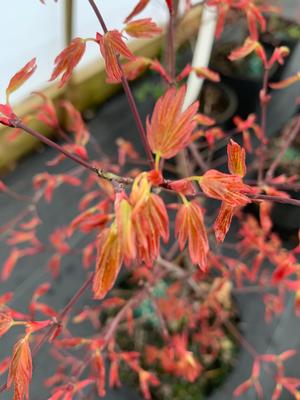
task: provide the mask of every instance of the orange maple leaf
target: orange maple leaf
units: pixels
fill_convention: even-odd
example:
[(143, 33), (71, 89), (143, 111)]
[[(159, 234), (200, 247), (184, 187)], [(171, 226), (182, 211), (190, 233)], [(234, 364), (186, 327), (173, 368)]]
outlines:
[(84, 146), (86, 145), (90, 138), (89, 132), (84, 122), (80, 112), (76, 109), (72, 103), (66, 100), (64, 100), (59, 103), (64, 109), (67, 113), (68, 117), (66, 123), (66, 129), (74, 134), (75, 138), (75, 142), (77, 145)]
[(203, 369), (202, 365), (198, 362), (193, 353), (187, 349), (188, 343), (187, 336), (184, 334), (180, 335), (175, 335), (172, 339), (171, 345), (174, 350), (174, 366), (172, 371), (175, 375), (180, 376), (184, 378), (190, 382), (194, 382), (200, 374)]
[[(222, 204), (213, 227), (215, 232), (216, 238), (218, 241), (223, 242), (226, 235), (230, 227), (233, 215), (237, 206), (241, 206), (246, 204), (252, 201), (243, 194), (254, 190), (242, 182), (242, 179), (246, 173), (245, 155), (245, 151), (239, 144), (232, 140), (231, 139), (227, 146), (228, 162), (228, 168), (231, 174), (227, 176), (229, 180), (232, 176), (232, 186), (228, 185), (223, 194), (219, 193), (222, 198)], [(229, 194), (228, 191), (236, 191), (236, 194), (233, 193)]]
[(230, 227), (235, 208), (225, 202), (222, 202), (218, 215), (216, 219), (213, 227), (215, 232), (216, 239), (220, 242), (223, 242), (228, 231)]
[(92, 363), (93, 370), (95, 371), (96, 381), (96, 386), (99, 397), (103, 397), (106, 395), (105, 386), (105, 374), (106, 376), (105, 364), (104, 359), (102, 355), (99, 351), (96, 351)]
[(3, 281), (7, 280), (10, 276), (17, 262), (21, 255), (21, 250), (20, 250), (17, 248), (13, 248), (9, 256), (6, 260), (3, 266), (1, 274), (1, 280)]
[(284, 80), (277, 82), (268, 84), (273, 89), (283, 89), (288, 87), (299, 81), (300, 81), (300, 72), (298, 72), (298, 73)]
[(128, 80), (133, 80), (147, 69), (151, 63), (151, 59), (144, 57), (135, 57), (135, 58), (129, 61), (125, 64), (123, 64), (123, 68), (124, 72), (125, 75)]
[(59, 87), (61, 87), (68, 82), (71, 77), (73, 70), (79, 62), (83, 56), (86, 48), (86, 41), (83, 39), (78, 37), (73, 39), (69, 45), (55, 58), (55, 63), (56, 65), (52, 74), (50, 80), (51, 81), (55, 79), (62, 74), (61, 81)]
[(8, 389), (13, 383), (14, 387), (14, 400), (22, 400), (24, 399), (29, 400), (29, 384), (31, 380), (32, 376), (32, 361), (30, 348), (29, 343), (29, 335), (26, 335), (15, 344), (12, 357), (9, 368), (7, 384)]
[(160, 382), (154, 374), (141, 368), (139, 368), (137, 372), (138, 372), (140, 387), (141, 390), (145, 399), (147, 400), (151, 400), (151, 396), (149, 388), (149, 385), (156, 386), (158, 386)]
[(201, 113), (197, 113), (194, 118), (194, 119), (197, 123), (197, 124), (205, 126), (210, 126), (215, 125), (216, 121), (210, 117), (207, 116)]
[(257, 7), (252, 3), (251, 2), (246, 10), (246, 14), (250, 36), (253, 40), (258, 40), (259, 35), (257, 26), (259, 25), (263, 33), (266, 29), (266, 21), (265, 19)]
[(4, 125), (12, 127), (13, 126), (12, 123), (14, 120), (18, 119), (16, 115), (14, 113), (10, 105), (8, 104), (0, 104), (0, 123)]
[(128, 264), (137, 257), (140, 262), (144, 262), (148, 265), (152, 265), (153, 261), (159, 256), (160, 238), (167, 242), (169, 237), (168, 217), (165, 205), (163, 201), (158, 195), (151, 193), (150, 172), (141, 174), (135, 179), (129, 199), (124, 193), (117, 194), (115, 204), (116, 220), (118, 228), (118, 233), (123, 256), (126, 264)]
[(221, 78), (220, 77), (219, 73), (216, 72), (206, 67), (195, 67), (191, 69), (196, 73), (196, 75), (200, 78), (207, 79), (213, 82), (219, 82)]
[(15, 91), (26, 82), (35, 71), (37, 67), (36, 64), (36, 58), (34, 58), (30, 61), (20, 70), (12, 77), (6, 90), (6, 94), (7, 104), (9, 101), (9, 95)]
[(152, 265), (153, 261), (159, 256), (160, 248), (160, 238), (161, 236), (166, 243), (169, 237), (168, 218), (164, 203), (158, 195), (151, 193), (140, 209), (133, 214), (133, 221), (136, 234), (136, 241), (138, 260), (148, 265)]
[(36, 118), (52, 128), (58, 129), (57, 128), (59, 127), (59, 123), (55, 107), (53, 101), (49, 99), (46, 95), (41, 92), (34, 92), (32, 93), (38, 96), (43, 100), (43, 104), (37, 107), (37, 113)]
[(173, 83), (172, 82), (172, 79), (168, 72), (166, 70), (162, 65), (157, 59), (153, 59), (155, 60), (152, 60), (150, 65), (150, 69), (159, 73), (164, 80), (169, 84)]
[(177, 213), (175, 223), (175, 233), (177, 237), (180, 249), (183, 250), (187, 241), (188, 241), (188, 245), (190, 257), (193, 263), (199, 265), (202, 269), (206, 269), (207, 259), (207, 255), (209, 248), (208, 240), (203, 218), (203, 214), (198, 202), (194, 200), (191, 202), (186, 201), (180, 207)]
[(125, 264), (129, 264), (136, 256), (135, 233), (133, 227), (133, 222), (132, 218), (133, 208), (124, 192), (116, 194), (115, 206), (117, 227), (118, 227), (118, 233), (122, 250), (122, 254), (124, 255)]
[(107, 293), (112, 287), (119, 273), (122, 261), (121, 245), (119, 240), (117, 227), (115, 223), (113, 223), (110, 228), (108, 228), (102, 231), (98, 238), (99, 244), (98, 257), (96, 267), (95, 275), (93, 283), (93, 289), (95, 299), (100, 299), (104, 298)]
[(129, 22), (125, 27), (124, 30), (129, 36), (136, 38), (150, 38), (158, 34), (162, 33), (163, 30), (150, 18), (145, 18), (141, 19)]
[(13, 321), (14, 323), (12, 316), (8, 313), (0, 312), (0, 337), (3, 336), (13, 325)]
[(289, 48), (285, 46), (280, 46), (282, 47), (276, 47), (273, 51), (273, 53), (271, 57), (268, 62), (270, 68), (277, 62), (281, 65), (285, 64), (284, 63), (284, 59), (290, 54), (290, 50)]
[(237, 175), (226, 174), (216, 170), (211, 169), (213, 170), (209, 170), (200, 178), (199, 183), (203, 191), (207, 196), (224, 201), (233, 206), (244, 206), (252, 201), (246, 196), (246, 193), (252, 192), (252, 188), (243, 183), (241, 177)]
[(196, 191), (194, 186), (192, 182), (187, 179), (183, 179), (185, 178), (174, 181), (171, 181), (169, 184), (170, 188), (178, 193), (180, 193), (184, 195), (192, 195), (192, 196), (196, 194)]
[(267, 61), (265, 52), (261, 44), (255, 40), (252, 39), (248, 37), (245, 41), (242, 46), (236, 49), (232, 50), (232, 51), (229, 56), (228, 55), (229, 60), (234, 61), (239, 60), (246, 57), (252, 53), (252, 52), (256, 52), (257, 56), (260, 57), (265, 66), (266, 64), (267, 66)]
[(153, 261), (158, 257), (160, 249), (160, 238), (167, 242), (169, 238), (169, 224), (168, 217), (165, 205), (162, 199), (157, 195), (151, 192), (151, 185), (148, 180), (148, 174), (142, 173), (135, 179), (130, 196), (130, 201), (133, 207), (132, 220), (133, 218), (133, 227), (135, 232), (136, 240), (137, 257), (140, 262), (144, 262), (148, 265), (152, 265)]
[(129, 15), (128, 15), (124, 21), (124, 23), (127, 23), (129, 21), (143, 10), (148, 4), (150, 0), (140, 0)]
[(245, 151), (239, 144), (232, 140), (230, 140), (230, 142), (227, 147), (228, 163), (228, 168), (231, 174), (241, 176), (239, 177), (244, 177), (246, 173), (245, 155)]
[(109, 81), (114, 82), (120, 82), (122, 75), (122, 70), (118, 59), (118, 55), (121, 55), (128, 59), (132, 59), (135, 58), (134, 54), (129, 49), (124, 42), (122, 38), (122, 34), (117, 30), (107, 31), (103, 36), (99, 33), (96, 34), (96, 40), (99, 44), (101, 53), (104, 59), (105, 63), (106, 70)]
[(159, 98), (155, 105), (151, 120), (147, 117), (147, 138), (152, 151), (159, 156), (167, 159), (173, 157), (186, 146), (190, 142), (192, 132), (196, 125), (194, 118), (198, 108), (198, 102), (194, 103), (184, 111), (182, 111), (182, 107), (186, 91), (186, 87), (182, 86), (179, 90), (172, 88), (167, 91), (163, 96)]

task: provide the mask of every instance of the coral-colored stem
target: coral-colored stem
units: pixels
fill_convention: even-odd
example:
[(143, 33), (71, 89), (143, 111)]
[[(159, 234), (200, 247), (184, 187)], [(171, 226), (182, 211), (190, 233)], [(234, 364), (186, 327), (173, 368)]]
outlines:
[(175, 48), (175, 21), (176, 17), (174, 8), (173, 8), (170, 13), (169, 23), (168, 26), (167, 47), (167, 57), (168, 71), (172, 81), (171, 85), (175, 83), (175, 77), (176, 73), (175, 62), (176, 57), (174, 56), (176, 55)]
[[(104, 171), (96, 167), (82, 159), (66, 151), (63, 147), (49, 139), (33, 129), (25, 125), (19, 120), (14, 122), (14, 126), (19, 128), (25, 131), (38, 139), (44, 143), (64, 154), (67, 157), (71, 159), (77, 163), (95, 173), (100, 177), (107, 180), (125, 184), (132, 184), (133, 180), (129, 178), (122, 177), (109, 172)], [(300, 206), (300, 200), (287, 198), (283, 198), (278, 196), (258, 195), (248, 195), (248, 197), (254, 200), (265, 200), (285, 204)], [(198, 180), (202, 177), (190, 177), (187, 179), (191, 180), (196, 179)], [(167, 184), (160, 186), (167, 190), (170, 190)], [(196, 194), (192, 197), (203, 196), (202, 192)]]
[(92, 272), (83, 284), (76, 292), (67, 304), (59, 314), (57, 318), (57, 323), (54, 323), (47, 331), (36, 345), (33, 350), (32, 355), (33, 357), (38, 353), (40, 349), (43, 345), (54, 333), (57, 328), (58, 324), (60, 324), (67, 315), (72, 308), (92, 282), (94, 275)]
[(272, 179), (274, 175), (276, 169), (279, 165), (287, 150), (293, 141), (296, 137), (300, 130), (300, 117), (298, 117), (295, 124), (287, 133), (287, 134), (283, 136), (282, 145), (282, 146), (277, 156), (273, 162), (268, 170), (266, 175), (266, 179)]
[(249, 195), (248, 193), (248, 197), (254, 200), (262, 200), (274, 202), (283, 204), (287, 204), (291, 205), (300, 206), (300, 200), (295, 199), (291, 198), (283, 198), (278, 196), (260, 195)]
[(95, 14), (98, 19), (103, 31), (104, 31), (105, 34), (108, 30), (104, 20), (101, 14), (99, 9), (95, 3), (94, 0), (88, 0)]
[(37, 131), (29, 127), (23, 123), (22, 124), (21, 120), (17, 120), (12, 122), (13, 126), (21, 129), (38, 139), (42, 142), (51, 147), (64, 154), (65, 156), (89, 170), (96, 172), (96, 168), (91, 164), (84, 160), (70, 153), (57, 143), (46, 137)]
[[(129, 85), (121, 65), (118, 58), (119, 66), (122, 72), (121, 82), (129, 104), (132, 113), (143, 145), (145, 152), (146, 152), (147, 160), (151, 168), (154, 169), (154, 159), (149, 145), (144, 127), (139, 113), (137, 107), (136, 103)], [(99, 8), (97, 6), (94, 0), (88, 0), (95, 14), (98, 19), (104, 33), (106, 33), (108, 30)]]
[(90, 275), (83, 284), (74, 295), (69, 302), (60, 313), (59, 317), (61, 321), (62, 320), (63, 320), (74, 305), (79, 299), (92, 282), (92, 281), (94, 277), (94, 273), (91, 273)]
[[(263, 137), (266, 137), (267, 117), (267, 108), (268, 102), (267, 98), (268, 94), (269, 69), (269, 68), (266, 67), (264, 73), (263, 81), (263, 85), (261, 94), (261, 128)], [(266, 144), (262, 143), (260, 152), (259, 157), (258, 180), (259, 183), (261, 183), (263, 179), (263, 174), (266, 152)]]

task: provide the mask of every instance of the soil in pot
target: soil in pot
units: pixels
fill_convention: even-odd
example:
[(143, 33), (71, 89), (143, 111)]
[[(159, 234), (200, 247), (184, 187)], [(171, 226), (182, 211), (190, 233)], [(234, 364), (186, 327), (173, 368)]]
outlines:
[[(231, 371), (233, 366), (233, 361), (237, 352), (237, 348), (232, 338), (228, 336), (228, 338), (224, 339), (220, 353), (218, 357), (215, 361), (202, 371), (201, 375), (193, 382), (189, 382), (184, 379), (165, 372), (158, 361), (150, 365), (145, 358), (141, 358), (141, 364), (146, 370), (150, 370), (160, 380), (160, 385), (155, 387), (150, 387), (153, 400), (203, 400), (224, 382), (226, 378)], [(146, 346), (152, 345), (159, 348), (163, 344), (160, 337), (157, 332), (157, 328), (154, 328), (152, 324), (148, 322), (144, 326), (143, 330), (137, 330), (132, 337), (124, 335), (118, 339), (118, 343), (124, 348), (130, 351), (139, 351), (142, 353)], [(136, 374), (126, 367), (120, 371), (121, 381), (132, 387), (139, 388), (139, 383)], [(190, 350), (193, 347), (191, 343)]]
[[(137, 352), (141, 353), (140, 365), (146, 370), (154, 374), (160, 381), (160, 386), (149, 386), (153, 400), (198, 400), (207, 399), (208, 395), (223, 383), (232, 368), (238, 348), (232, 337), (222, 325), (223, 334), (212, 333), (212, 337), (216, 338), (219, 344), (217, 353), (214, 352), (213, 348), (207, 347), (201, 338), (201, 327), (189, 328), (188, 344), (186, 348), (193, 353), (193, 358), (200, 366), (199, 374), (195, 376), (191, 383), (187, 380), (190, 373), (194, 373), (194, 364), (184, 369), (186, 371), (191, 369), (192, 371), (184, 373), (185, 378), (169, 371), (162, 367), (162, 361), (152, 355), (167, 348), (167, 342), (162, 338), (160, 321), (156, 311), (156, 307), (168, 297), (168, 291), (171, 282), (167, 280), (160, 280), (151, 293), (156, 299), (157, 303), (155, 307), (153, 302), (149, 299), (144, 300), (134, 312), (134, 330), (131, 335), (119, 332), (116, 339), (119, 350), (127, 352)], [(188, 311), (182, 313), (179, 319), (179, 312), (172, 310), (169, 314), (169, 318), (164, 317), (170, 335), (170, 339), (187, 333), (187, 327), (190, 323)], [(139, 384), (137, 374), (122, 362), (120, 372), (121, 382), (138, 390)], [(224, 305), (229, 313), (229, 319), (232, 323), (236, 323), (235, 309), (231, 297), (231, 290), (225, 292)], [(201, 308), (201, 301), (199, 297), (195, 295), (190, 300), (189, 309)], [(127, 279), (121, 287), (129, 293), (131, 287)], [(213, 333), (215, 327), (214, 323), (216, 316), (211, 315), (209, 322)], [(212, 284), (203, 282), (203, 284), (208, 291)], [(172, 304), (177, 303), (172, 300)]]

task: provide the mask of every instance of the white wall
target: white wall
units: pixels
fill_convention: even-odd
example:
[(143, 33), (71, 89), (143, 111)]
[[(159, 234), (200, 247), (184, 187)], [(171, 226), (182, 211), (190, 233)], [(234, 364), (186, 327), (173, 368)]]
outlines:
[(0, 6), (0, 47), (1, 51), (0, 68), (0, 101), (4, 102), (4, 92), (11, 76), (21, 68), (33, 57), (37, 57), (38, 68), (29, 81), (12, 96), (13, 101), (26, 97), (30, 92), (46, 82), (49, 78), (54, 59), (63, 46), (63, 2), (54, 3), (53, 1), (47, 0), (47, 5), (43, 6), (38, 0), (2, 0)]
[[(11, 76), (33, 57), (37, 57), (37, 70), (26, 84), (11, 96), (12, 103), (18, 102), (29, 95), (32, 91), (45, 87), (53, 69), (53, 62), (56, 56), (64, 47), (64, 12), (65, 0), (54, 1), (50, 0), (45, 1), (46, 5), (41, 4), (39, 0), (1, 0), (0, 7), (0, 102), (4, 101), (5, 90)], [(74, 36), (87, 37), (94, 37), (96, 31), (101, 31), (98, 22), (89, 5), (87, 0), (74, 0), (75, 15), (74, 26)], [(122, 22), (136, 4), (138, 0), (95, 0), (100, 7), (109, 29), (122, 28)], [(152, 0), (140, 16), (150, 16), (158, 22), (163, 22), (167, 16), (164, 0)], [(84, 65), (100, 56), (98, 47), (92, 43), (88, 43), (88, 49), (83, 61), (80, 65)]]

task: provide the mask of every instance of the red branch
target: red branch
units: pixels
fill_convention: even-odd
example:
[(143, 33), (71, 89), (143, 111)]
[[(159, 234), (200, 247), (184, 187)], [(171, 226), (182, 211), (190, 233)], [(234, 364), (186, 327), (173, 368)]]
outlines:
[[(144, 149), (146, 153), (148, 162), (152, 170), (154, 167), (154, 161), (153, 157), (152, 152), (148, 143), (148, 142), (145, 130), (143, 126), (141, 118), (137, 108), (136, 102), (135, 101), (131, 90), (121, 65), (118, 58), (118, 63), (120, 68), (122, 72), (121, 82), (129, 104), (132, 113), (143, 145)], [(88, 0), (95, 14), (98, 19), (102, 29), (104, 33), (108, 33), (108, 29), (103, 18), (101, 13), (94, 0)]]

